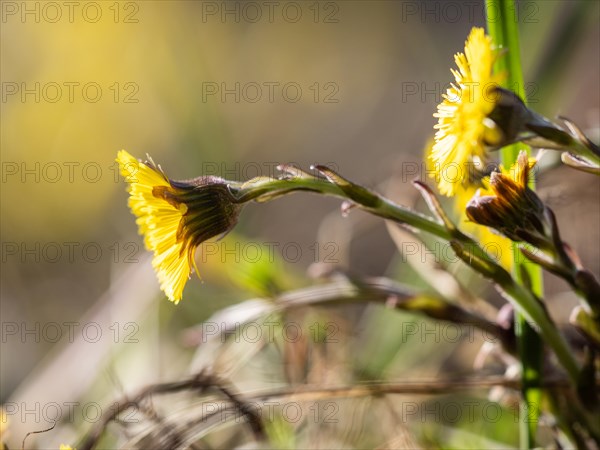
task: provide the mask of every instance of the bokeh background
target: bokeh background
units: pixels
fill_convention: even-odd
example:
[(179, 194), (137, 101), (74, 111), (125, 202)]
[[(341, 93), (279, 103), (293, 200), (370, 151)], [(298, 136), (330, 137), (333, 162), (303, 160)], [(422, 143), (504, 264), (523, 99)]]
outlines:
[[(142, 159), (148, 153), (175, 180), (210, 173), (238, 179), (273, 174), (276, 163), (329, 164), (353, 180), (386, 192), (397, 202), (422, 207), (409, 181), (423, 173), (422, 152), (432, 135), (433, 112), (451, 77), (449, 70), (471, 27), (484, 25), (483, 2), (440, 1), (234, 2), (153, 1), (149, 2), (71, 2), (1, 2), (1, 230), (2, 234), (0, 400), (18, 410), (10, 416), (11, 439), (19, 443), (24, 433), (48, 425), (48, 402), (97, 402), (103, 406), (122, 391), (187, 374), (195, 349), (189, 330), (218, 311), (257, 295), (310, 285), (315, 271), (342, 268), (361, 275), (386, 275), (421, 284), (401, 257), (382, 222), (357, 212), (342, 219), (338, 200), (302, 194), (245, 208), (235, 233), (197, 254), (202, 280), (191, 279), (180, 305), (174, 306), (161, 294), (126, 202), (125, 185), (116, 172), (115, 155), (121, 148)], [(577, 122), (597, 143), (600, 117), (600, 26), (598, 1), (519, 1), (516, 19), (521, 27), (522, 57), (532, 107), (550, 118), (561, 114)], [(423, 348), (399, 350), (398, 328), (380, 311), (351, 310), (335, 313), (339, 323), (361, 324), (352, 351), (335, 348), (337, 371), (350, 365), (379, 378), (452, 372), (452, 364), (442, 364), (450, 356), (470, 362), (478, 348), (425, 342), (432, 362), (423, 360)], [(600, 185), (597, 178), (564, 169), (548, 154), (539, 192), (556, 210), (563, 234), (594, 273), (599, 274)], [(82, 420), (78, 415), (57, 432), (33, 438), (30, 445), (56, 447), (61, 440), (75, 440), (94, 422)], [(565, 284), (547, 276), (547, 294), (566, 310), (574, 302)], [(253, 386), (253, 379), (276, 379), (282, 367), (274, 359), (259, 378), (251, 369), (244, 372), (240, 386)], [(251, 252), (266, 242), (274, 248), (273, 257), (255, 259)], [(473, 279), (481, 294), (499, 304), (496, 295)], [(23, 417), (26, 407), (38, 411)]]

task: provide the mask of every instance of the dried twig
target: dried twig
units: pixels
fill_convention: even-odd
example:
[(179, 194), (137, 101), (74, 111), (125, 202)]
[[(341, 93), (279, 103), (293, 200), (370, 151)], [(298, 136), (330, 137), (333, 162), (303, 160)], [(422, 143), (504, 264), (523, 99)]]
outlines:
[(85, 440), (79, 447), (82, 450), (89, 450), (95, 447), (104, 433), (108, 425), (117, 419), (119, 415), (130, 408), (138, 407), (145, 399), (154, 395), (170, 394), (188, 390), (198, 390), (203, 391), (209, 389), (214, 389), (220, 392), (228, 398), (237, 410), (245, 416), (249, 422), (256, 439), (262, 439), (264, 436), (264, 430), (260, 418), (253, 409), (249, 407), (220, 380), (216, 376), (200, 373), (186, 380), (156, 384), (148, 386), (131, 398), (126, 398), (117, 402), (115, 407), (111, 408), (109, 412), (103, 416), (101, 421), (90, 432)]
[[(231, 406), (202, 416), (196, 420), (183, 424), (170, 430), (161, 429), (161, 434), (175, 437), (169, 447), (181, 446), (186, 440), (183, 436), (183, 431), (191, 429), (218, 414), (230, 419), (237, 415), (228, 415), (227, 411), (237, 411), (247, 419), (257, 440), (263, 439), (265, 435), (261, 418), (256, 408), (257, 403), (282, 399), (297, 401), (312, 401), (329, 400), (337, 398), (344, 399), (395, 394), (428, 395), (445, 394), (451, 391), (461, 391), (499, 386), (516, 390), (521, 388), (521, 381), (499, 377), (476, 378), (464, 380), (427, 380), (392, 382), (379, 382), (363, 383), (351, 386), (321, 386), (307, 385), (260, 391), (242, 395), (232, 392), (224, 383), (213, 376), (202, 373), (189, 379), (177, 382), (165, 383), (148, 386), (132, 398), (118, 402), (118, 407), (111, 410), (90, 433), (79, 449), (90, 450), (96, 446), (110, 422), (114, 421), (119, 414), (131, 407), (135, 407), (148, 397), (155, 394), (166, 394), (189, 390), (204, 390), (212, 388), (222, 393), (231, 402)], [(568, 379), (546, 377), (543, 387), (551, 389), (569, 389)]]

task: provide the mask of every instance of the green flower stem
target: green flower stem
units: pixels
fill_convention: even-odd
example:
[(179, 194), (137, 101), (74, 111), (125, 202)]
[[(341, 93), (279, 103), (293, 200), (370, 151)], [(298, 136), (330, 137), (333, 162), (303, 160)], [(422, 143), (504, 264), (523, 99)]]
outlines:
[[(573, 123), (564, 119), (567, 124), (571, 129), (571, 134), (565, 131), (540, 114), (531, 111), (532, 119), (526, 124), (526, 128), (544, 140), (538, 146), (569, 152), (585, 159), (596, 167), (600, 167), (600, 149), (588, 139), (578, 127)], [(536, 137), (525, 139), (525, 142), (530, 142), (536, 146)]]
[[(521, 420), (521, 448), (532, 448), (536, 447), (535, 438), (537, 427), (537, 422), (541, 397), (541, 390), (543, 366), (543, 348), (544, 344), (540, 336), (529, 325), (523, 316), (517, 312), (515, 319), (515, 330), (522, 368), (523, 390), (524, 399), (522, 406), (524, 414), (529, 420)], [(488, 30), (497, 47), (506, 52), (499, 58), (496, 69), (506, 73), (506, 82), (504, 87), (512, 90), (527, 104), (521, 61), (518, 22), (516, 12), (516, 7), (514, 0), (486, 0)], [(542, 271), (540, 266), (520, 262), (515, 258), (518, 253), (517, 243), (513, 243), (512, 247), (513, 257), (513, 275), (522, 283), (526, 283), (538, 298), (542, 298), (544, 293), (544, 285)], [(501, 149), (501, 160), (503, 167), (511, 167), (517, 159), (520, 151), (525, 150), (529, 155), (530, 151), (529, 146), (519, 143)], [(530, 184), (531, 189), (535, 189), (534, 180)], [(528, 406), (533, 405), (533, 410)], [(496, 17), (492, 16), (497, 13)]]
[(296, 191), (306, 191), (333, 196), (350, 201), (362, 209), (373, 214), (432, 234), (450, 243), (464, 262), (486, 277), (494, 281), (513, 302), (517, 309), (540, 328), (541, 333), (574, 383), (577, 381), (579, 372), (578, 365), (568, 345), (546, 312), (542, 305), (532, 293), (514, 280), (509, 273), (496, 263), (471, 239), (456, 230), (452, 230), (431, 218), (399, 205), (377, 194), (343, 180), (346, 184), (343, 189), (337, 184), (325, 179), (304, 174), (302, 176), (280, 179), (261, 177), (242, 184), (230, 184), (231, 193), (238, 202), (257, 201), (268, 201)]
[[(522, 368), (523, 393), (525, 401), (521, 402), (526, 417), (533, 420), (521, 420), (521, 448), (532, 448), (536, 447), (535, 438), (537, 426), (537, 415), (541, 398), (540, 386), (542, 381), (543, 351), (543, 342), (538, 334), (529, 325), (522, 314), (516, 314), (515, 329)], [(506, 82), (504, 87), (511, 89), (527, 103), (520, 58), (519, 34), (516, 11), (516, 6), (513, 0), (486, 0), (487, 22), (489, 33), (497, 47), (505, 51), (499, 58), (495, 69), (506, 73)], [(543, 298), (543, 281), (541, 268), (536, 265), (519, 263), (516, 258), (518, 250), (514, 242), (512, 246), (513, 258), (513, 275), (523, 283), (522, 276), (525, 276), (531, 289), (539, 298)], [(504, 167), (511, 167), (517, 159), (519, 152), (524, 149), (529, 154), (529, 147), (521, 143), (518, 143), (501, 149), (501, 162)], [(532, 179), (529, 186), (534, 190), (534, 183)], [(535, 407), (530, 411), (531, 403)]]
[[(237, 194), (238, 201), (243, 202), (256, 199), (268, 200), (272, 197), (277, 197), (292, 191), (307, 191), (336, 196), (349, 201), (349, 197), (338, 186), (324, 179), (312, 176), (304, 176), (291, 179), (282, 179), (260, 178), (244, 183)], [(448, 241), (452, 239), (451, 233), (441, 224), (422, 214), (396, 204), (382, 197), (378, 197), (380, 203), (376, 208), (360, 205), (364, 209), (374, 213), (379, 216), (412, 226), (420, 230), (425, 231)]]

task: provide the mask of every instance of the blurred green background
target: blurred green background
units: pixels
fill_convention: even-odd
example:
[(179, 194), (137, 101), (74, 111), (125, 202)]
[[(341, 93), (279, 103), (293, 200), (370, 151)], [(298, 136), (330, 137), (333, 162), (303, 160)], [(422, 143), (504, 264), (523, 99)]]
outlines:
[[(100, 378), (111, 387), (116, 377), (127, 388), (183, 373), (191, 355), (180, 333), (219, 310), (257, 294), (242, 274), (254, 270), (225, 248), (267, 242), (275, 248), (275, 258), (264, 268), (280, 290), (311, 284), (305, 270), (334, 253), (325, 263), (368, 275), (406, 274), (382, 222), (358, 213), (342, 220), (337, 200), (306, 195), (246, 207), (234, 235), (210, 248), (211, 258), (197, 257), (203, 281), (190, 280), (180, 306), (171, 305), (160, 293), (133, 219), (127, 208), (124, 182), (117, 176), (114, 158), (121, 148), (142, 159), (148, 152), (172, 179), (185, 179), (209, 172), (231, 179), (273, 174), (275, 164), (292, 162), (306, 169), (313, 163), (330, 164), (352, 180), (374, 187), (394, 179), (393, 199), (411, 206), (419, 201), (410, 184), (434, 125), (432, 114), (451, 77), (449, 70), (471, 27), (484, 25), (483, 2), (391, 1), (288, 2), (209, 2), (176, 1), (72, 3), (3, 1), (1, 31), (1, 230), (2, 234), (1, 311), (3, 325), (0, 382), (2, 403), (32, 396), (41, 373), (46, 393)], [(598, 140), (599, 112), (600, 25), (598, 1), (519, 1), (518, 6), (525, 74), (532, 107), (548, 117), (567, 116)], [(600, 271), (599, 251), (600, 187), (596, 179), (559, 168), (551, 170), (541, 182), (540, 192), (555, 207), (564, 235), (595, 274)], [(115, 363), (120, 346), (98, 350), (98, 373), (88, 366), (97, 346), (76, 354), (76, 360), (47, 376), (48, 370), (66, 344), (67, 322), (78, 322), (75, 336), (88, 321), (99, 323), (104, 339), (134, 332), (137, 342), (127, 348), (127, 362)], [(568, 287), (549, 277), (548, 291), (558, 298)], [(49, 324), (58, 324), (63, 340), (56, 339)], [(20, 436), (19, 417), (13, 416), (14, 435)], [(129, 286), (123, 295), (115, 294), (115, 286)]]

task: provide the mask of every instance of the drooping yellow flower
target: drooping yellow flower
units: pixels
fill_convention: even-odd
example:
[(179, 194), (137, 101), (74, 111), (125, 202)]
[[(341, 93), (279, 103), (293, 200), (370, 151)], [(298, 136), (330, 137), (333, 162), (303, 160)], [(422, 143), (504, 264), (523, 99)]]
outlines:
[(456, 84), (452, 84), (445, 94), (434, 115), (438, 120), (435, 137), (435, 143), (429, 155), (429, 159), (433, 163), (439, 190), (444, 195), (451, 196), (455, 194), (457, 186), (467, 186), (476, 169), (476, 165), (485, 161), (485, 146), (498, 144), (502, 139), (500, 130), (488, 116), (494, 109), (498, 96), (494, 89), (502, 78), (493, 74), (493, 67), (498, 53), (493, 49), (491, 37), (487, 36), (482, 28), (473, 28), (465, 44), (465, 53), (456, 53), (455, 60), (458, 70), (452, 69)]
[(75, 450), (77, 449), (73, 449), (70, 445), (60, 444), (60, 446), (59, 450)]
[(198, 245), (210, 238), (228, 232), (237, 222), (239, 207), (230, 193), (226, 181), (217, 177), (207, 176), (185, 181), (170, 180), (152, 160), (141, 162), (122, 149), (116, 158), (122, 175), (129, 184), (128, 191), (130, 195), (128, 204), (132, 212), (137, 218), (139, 233), (143, 235), (146, 248), (154, 253), (153, 263), (161, 288), (170, 300), (177, 303), (181, 300), (184, 287), (195, 266), (194, 254)]

